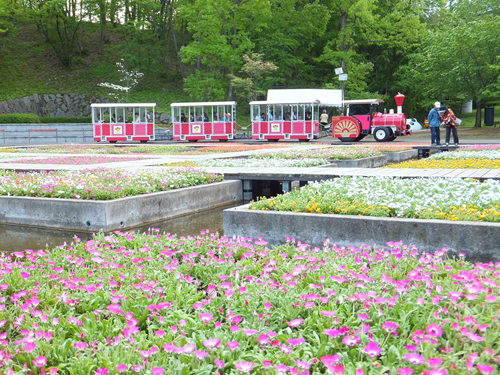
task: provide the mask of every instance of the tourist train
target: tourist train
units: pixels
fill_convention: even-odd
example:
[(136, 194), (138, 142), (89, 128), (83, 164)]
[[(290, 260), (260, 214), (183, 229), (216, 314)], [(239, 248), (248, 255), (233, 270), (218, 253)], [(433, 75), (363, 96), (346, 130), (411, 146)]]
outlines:
[[(296, 89), (298, 90), (269, 90), (266, 101), (250, 101), (251, 139), (273, 142), (281, 140), (296, 140), (305, 142), (323, 137), (331, 132), (332, 137), (344, 142), (358, 142), (370, 133), (377, 142), (393, 141), (396, 137), (411, 135), (411, 125), (407, 124), (406, 115), (401, 111), (405, 95), (399, 94), (395, 96), (397, 111), (391, 110), (386, 114), (377, 109), (384, 101), (380, 99), (341, 100), (341, 90)], [(171, 135), (173, 140), (193, 142), (208, 140), (218, 140), (225, 143), (236, 138), (236, 101), (224, 101), (222, 102), (192, 102), (171, 104), (172, 115), (171, 120), (173, 125)], [(91, 105), (94, 134), (94, 140), (98, 142), (103, 141), (114, 143), (118, 141), (139, 141), (144, 143), (155, 139), (155, 103), (96, 103)], [(328, 122), (320, 123), (321, 115), (328, 117)], [(346, 115), (341, 114), (346, 109)]]

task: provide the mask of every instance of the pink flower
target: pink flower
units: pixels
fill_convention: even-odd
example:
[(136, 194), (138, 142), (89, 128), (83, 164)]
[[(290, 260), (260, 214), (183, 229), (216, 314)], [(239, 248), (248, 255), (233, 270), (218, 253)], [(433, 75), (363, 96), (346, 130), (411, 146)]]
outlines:
[(207, 323), (213, 320), (214, 318), (211, 314), (207, 313), (201, 313), (199, 316), (201, 321)]
[(73, 344), (76, 349), (83, 350), (89, 345), (85, 342), (77, 342)]
[(495, 369), (494, 367), (486, 365), (480, 364), (478, 364), (477, 367), (482, 374), (491, 374)]
[(376, 342), (368, 342), (368, 344), (364, 347), (364, 351), (366, 352), (368, 356), (372, 357), (377, 356), (381, 353), (381, 349)]
[(263, 361), (263, 364), (264, 368), (268, 369), (269, 367), (270, 369), (271, 363), (272, 365), (271, 361)]
[(310, 364), (307, 361), (295, 360), (295, 362), (298, 368), (306, 370), (310, 368)]
[(230, 350), (234, 350), (239, 346), (239, 342), (237, 341), (230, 341), (232, 342), (228, 342), (227, 345)]
[(259, 330), (251, 329), (242, 329), (242, 330), (247, 336), (251, 336), (257, 333), (258, 331)]
[(349, 336), (345, 336), (342, 341), (343, 341), (344, 344), (348, 346), (353, 346), (358, 344), (360, 340), (358, 335), (351, 335)]
[(370, 316), (365, 314), (357, 314), (358, 319), (362, 320), (363, 321), (364, 321), (370, 318)]
[(382, 326), (382, 330), (383, 329), (387, 332), (393, 332), (397, 330), (398, 329), (398, 325), (396, 323), (389, 321), (385, 322), (384, 323)]
[(333, 338), (337, 337), (341, 334), (339, 330), (335, 329), (326, 329), (322, 332), (325, 334), (330, 337), (334, 337)]
[(432, 323), (426, 327), (426, 331), (429, 336), (432, 337), (440, 337), (442, 334), (442, 328), (438, 325), (434, 323)]
[(119, 373), (123, 372), (127, 370), (127, 365), (125, 364), (120, 364), (122, 365), (117, 365), (117, 370)]
[(290, 339), (286, 342), (290, 345), (293, 346), (297, 346), (302, 344), (306, 342), (307, 341), (303, 338), (298, 338), (294, 339)]
[(429, 358), (428, 361), (428, 366), (432, 368), (438, 367), (442, 364), (442, 360), (439, 358)]
[(220, 340), (213, 338), (214, 339), (210, 339), (203, 341), (203, 345), (207, 348), (212, 348), (217, 346), (218, 348), (220, 345)]
[(253, 369), (254, 365), (254, 363), (250, 362), (236, 362), (235, 365), (236, 369), (244, 373), (248, 373), (249, 372)]
[(400, 375), (410, 375), (412, 374), (414, 370), (410, 368), (400, 368), (397, 370)]
[(214, 362), (217, 368), (222, 369), (224, 366), (224, 362), (222, 360), (216, 359), (215, 358)]
[(184, 353), (186, 353), (187, 354), (192, 352), (195, 351), (196, 347), (196, 345), (185, 345), (181, 348), (181, 352)]
[(47, 363), (47, 359), (46, 356), (39, 356), (33, 359), (33, 364), (34, 364), (38, 367), (43, 367)]
[(194, 352), (197, 358), (201, 360), (201, 359), (205, 358), (208, 354), (207, 352), (203, 351), (199, 351), (201, 350)]
[(303, 321), (303, 319), (297, 319), (290, 321), (288, 324), (289, 327), (299, 327)]
[(278, 373), (285, 373), (289, 371), (290, 369), (289, 367), (283, 364), (279, 364), (281, 365), (274, 366), (274, 370)]
[(35, 350), (36, 344), (34, 343), (26, 343), (24, 347), (25, 351), (29, 353), (33, 352), (34, 348)]
[(264, 304), (264, 308), (268, 311), (269, 311), (272, 305), (271, 303), (267, 302), (265, 303)]
[(106, 368), (97, 368), (95, 374), (98, 375), (106, 375), (108, 371), (108, 369)]
[(423, 364), (425, 360), (426, 359), (422, 356), (416, 353), (408, 353), (405, 355), (405, 359), (414, 364)]
[(328, 369), (329, 370), (328, 372), (336, 375), (340, 375), (344, 373), (344, 366), (340, 365), (335, 365)]
[(155, 332), (158, 337), (163, 337), (165, 333), (165, 331), (163, 330), (159, 330)]
[(164, 369), (160, 367), (153, 367), (152, 370), (152, 374), (155, 375), (162, 375), (164, 373)]
[(339, 363), (341, 360), (340, 356), (337, 354), (333, 355), (325, 356), (321, 357), (321, 361), (326, 367)]

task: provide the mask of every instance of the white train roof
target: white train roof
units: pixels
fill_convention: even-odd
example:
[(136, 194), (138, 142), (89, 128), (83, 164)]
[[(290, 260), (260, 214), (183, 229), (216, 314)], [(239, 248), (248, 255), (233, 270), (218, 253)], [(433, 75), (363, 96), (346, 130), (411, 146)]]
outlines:
[(205, 106), (221, 106), (230, 105), (234, 105), (238, 104), (234, 101), (226, 101), (224, 102), (195, 102), (177, 103), (173, 103), (172, 102), (171, 107), (193, 107), (198, 106), (196, 107)]
[(107, 108), (114, 107), (118, 108), (127, 107), (155, 107), (157, 103), (92, 103), (91, 106), (93, 108)]
[(346, 104), (379, 104), (384, 103), (384, 100), (380, 99), (361, 99), (357, 100), (344, 100), (343, 103)]
[(342, 91), (334, 89), (274, 89), (268, 90), (267, 101), (263, 102), (253, 102), (249, 104), (262, 104), (266, 103), (273, 104), (289, 104), (296, 103), (307, 104), (318, 103), (324, 106), (341, 106), (342, 98)]

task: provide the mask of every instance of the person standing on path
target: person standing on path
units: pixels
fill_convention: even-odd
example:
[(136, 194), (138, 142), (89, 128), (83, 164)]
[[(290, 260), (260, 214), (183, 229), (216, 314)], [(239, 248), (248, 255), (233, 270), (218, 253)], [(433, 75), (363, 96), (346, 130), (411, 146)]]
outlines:
[(431, 132), (431, 146), (440, 146), (440, 133), (441, 117), (439, 111), (441, 106), (440, 102), (435, 102), (434, 108), (430, 110), (427, 117), (429, 125)]
[(443, 113), (442, 118), (442, 124), (445, 126), (446, 130), (446, 136), (445, 138), (446, 146), (449, 146), (450, 136), (450, 132), (453, 132), (454, 143), (455, 147), (459, 145), (459, 142), (457, 130), (456, 123), (455, 124), (456, 117), (450, 107)]

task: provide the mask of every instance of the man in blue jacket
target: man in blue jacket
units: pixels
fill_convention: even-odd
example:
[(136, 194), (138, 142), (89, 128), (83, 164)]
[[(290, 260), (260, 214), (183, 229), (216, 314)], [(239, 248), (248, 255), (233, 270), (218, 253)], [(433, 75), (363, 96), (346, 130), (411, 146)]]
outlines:
[(440, 146), (440, 132), (441, 116), (439, 110), (441, 106), (440, 102), (435, 102), (434, 108), (430, 110), (427, 117), (429, 125), (431, 132), (431, 146)]

